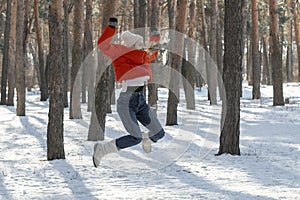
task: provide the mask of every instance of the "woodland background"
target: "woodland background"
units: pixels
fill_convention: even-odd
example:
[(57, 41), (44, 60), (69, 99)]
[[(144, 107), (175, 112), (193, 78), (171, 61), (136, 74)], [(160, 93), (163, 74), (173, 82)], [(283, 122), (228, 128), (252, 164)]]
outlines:
[[(99, 74), (100, 67), (81, 73), (82, 87), (74, 87), (76, 77), (79, 73), (79, 69), (86, 56), (96, 49), (96, 41), (106, 25), (109, 17), (115, 16), (119, 19), (118, 32), (146, 27), (153, 27), (173, 29), (184, 34), (200, 43), (216, 64), (223, 79), (226, 96), (220, 95), (223, 100), (223, 110), (227, 110), (226, 115), (222, 117), (224, 126), (221, 131), (219, 153), (240, 154), (239, 145), (239, 113), (242, 81), (246, 80), (253, 88), (252, 95), (253, 99), (260, 99), (260, 85), (273, 85), (273, 106), (282, 106), (289, 100), (283, 98), (283, 82), (300, 82), (300, 4), (298, 0), (273, 0), (251, 1), (229, 0), (225, 1), (185, 0), (102, 0), (98, 1), (86, 0), (54, 0), (50, 1), (34, 0), (1, 0), (0, 5), (0, 14), (1, 82), (1, 105), (16, 106), (16, 116), (26, 116), (26, 92), (38, 87), (41, 93), (40, 100), (45, 101), (49, 100), (49, 116), (47, 136), (48, 152), (47, 156), (49, 160), (65, 157), (63, 143), (63, 115), (65, 107), (70, 107), (70, 119), (81, 119), (80, 103), (88, 102), (88, 110), (92, 112), (88, 140), (104, 140), (106, 114), (111, 112), (110, 105), (114, 103), (110, 98), (115, 87), (113, 73), (111, 67), (106, 70), (101, 77), (94, 76), (90, 74)], [(208, 75), (206, 81), (198, 74), (193, 72), (193, 67), (183, 60), (180, 55), (170, 55), (167, 64), (182, 74), (193, 88), (201, 88), (207, 84), (209, 92), (208, 98), (211, 105), (217, 104), (217, 86), (221, 81), (216, 82), (215, 71), (207, 71)], [(178, 86), (169, 91), (166, 125), (177, 125), (178, 92), (179, 91), (178, 80), (171, 79), (171, 84)], [(155, 106), (157, 101), (157, 84), (149, 84), (148, 89), (148, 102), (151, 106)], [(195, 110), (194, 94), (186, 92), (187, 109)], [(187, 50), (190, 59), (198, 59), (197, 50)], [(184, 48), (184, 38), (178, 38), (179, 48)]]

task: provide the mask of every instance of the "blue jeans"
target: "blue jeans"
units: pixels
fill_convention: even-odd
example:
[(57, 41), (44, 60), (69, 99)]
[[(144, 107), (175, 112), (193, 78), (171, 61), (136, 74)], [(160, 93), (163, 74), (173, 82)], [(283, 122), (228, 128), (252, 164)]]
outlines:
[(118, 149), (122, 149), (133, 146), (139, 144), (142, 140), (142, 134), (138, 122), (139, 122), (149, 130), (149, 137), (153, 142), (157, 142), (157, 141), (165, 136), (165, 132), (157, 118), (146, 102), (143, 91), (137, 92), (121, 92), (121, 93), (117, 101), (117, 111), (124, 126), (126, 130), (130, 135), (123, 136), (117, 139), (116, 140), (116, 144)]

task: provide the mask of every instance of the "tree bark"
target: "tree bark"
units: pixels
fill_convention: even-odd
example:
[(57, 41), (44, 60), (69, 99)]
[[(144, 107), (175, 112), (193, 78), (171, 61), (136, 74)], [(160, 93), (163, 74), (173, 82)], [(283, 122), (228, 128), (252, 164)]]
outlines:
[(63, 0), (64, 18), (63, 27), (63, 60), (64, 78), (64, 107), (68, 107), (69, 105), (68, 98), (68, 94), (69, 70), (69, 29), (69, 13), (68, 4), (68, 0)]
[(262, 37), (263, 53), (263, 73), (262, 84), (270, 85), (270, 77), (269, 62), (269, 58), (268, 54), (269, 56), (267, 45), (268, 47), (268, 37), (266, 33), (264, 33)]
[(92, 0), (87, 0), (86, 9), (85, 29), (84, 38), (84, 52), (85, 56), (84, 57), (88, 59), (85, 61), (89, 63), (85, 66), (89, 67), (86, 69), (87, 68), (83, 69), (86, 70), (88, 75), (88, 79), (87, 83), (88, 89), (88, 111), (90, 111), (92, 110), (92, 106), (95, 93), (94, 83), (95, 81), (94, 77), (95, 71), (93, 63), (90, 62), (92, 61), (91, 57), (87, 57), (93, 50), (93, 44), (92, 25)]
[(248, 62), (247, 63), (247, 80), (249, 85), (253, 85), (253, 80), (252, 76), (253, 78), (252, 62), (253, 62), (252, 55), (252, 48), (253, 44), (252, 40), (252, 36), (249, 36), (249, 40), (248, 44), (247, 53), (248, 54), (247, 57)]
[(29, 42), (29, 51), (32, 56), (33, 64), (37, 74), (37, 77), (39, 85), (40, 85), (41, 82), (39, 74), (40, 74), (39, 71), (38, 58), (36, 57), (38, 57), (36, 53), (36, 50), (35, 50), (33, 42)]
[(122, 22), (120, 30), (126, 31), (127, 30), (132, 30), (134, 26), (133, 17), (133, 13), (135, 12), (132, 12), (132, 8), (131, 1), (123, 1), (122, 5), (123, 9)]
[(246, 72), (246, 68), (248, 60), (247, 57), (248, 54), (245, 55), (245, 46), (247, 50), (248, 48), (248, 40), (247, 36), (248, 20), (247, 15), (248, 17), (248, 4), (244, 2), (242, 10), (243, 16), (243, 28), (242, 51), (242, 64), (241, 83), (241, 88), (240, 86), (241, 94), (241, 98), (243, 94), (243, 86), (242, 88), (244, 77), (243, 79), (243, 74), (247, 73)]
[(183, 80), (183, 84), (185, 93), (186, 104), (186, 108), (191, 110), (195, 110), (195, 100), (194, 87), (195, 83), (194, 78), (194, 66), (190, 63), (195, 63), (195, 46), (193, 40), (194, 42), (195, 17), (195, 13), (196, 5), (195, 0), (191, 0), (193, 1), (190, 1), (189, 10), (189, 23), (188, 36), (187, 49), (184, 48), (184, 54), (186, 50), (188, 55), (187, 57), (188, 59), (182, 67), (182, 72), (183, 78), (186, 80)]
[(84, 0), (76, 0), (74, 4), (74, 14), (75, 12), (73, 28), (74, 32), (73, 40), (72, 57), (71, 79), (70, 112), (70, 119), (81, 119), (82, 117), (81, 109), (80, 96), (81, 91), (80, 82), (80, 68), (82, 61), (83, 54), (82, 53), (83, 48), (82, 47), (83, 37), (83, 33), (84, 5)]
[[(108, 105), (110, 108), (110, 102), (109, 104), (110, 96), (109, 85), (112, 81), (114, 82), (115, 80), (112, 80), (111, 71), (110, 67), (112, 66), (107, 66), (104, 61), (105, 59), (101, 53), (97, 50), (98, 54), (98, 68), (96, 73), (97, 75), (95, 86), (95, 100), (93, 104), (88, 136), (87, 140), (90, 141), (104, 140), (106, 116), (108, 109)], [(101, 25), (102, 28), (101, 33), (104, 31), (109, 20), (109, 17), (114, 16), (115, 10), (116, 0), (106, 1), (103, 4), (103, 9)]]
[[(293, 81), (293, 66), (292, 62), (293, 58), (292, 53), (293, 55), (292, 47), (293, 49), (292, 40), (293, 35), (292, 37), (293, 20), (288, 20), (287, 23), (287, 31), (286, 29), (287, 35), (287, 43), (286, 60), (286, 80), (289, 82)], [(287, 17), (288, 17), (292, 16), (291, 9), (287, 9)], [(286, 1), (288, 7), (291, 8), (292, 2), (289, 0)]]
[(169, 27), (170, 29), (174, 29), (175, 25), (175, 1), (177, 0), (168, 0), (168, 11), (169, 19), (168, 17), (169, 21)]
[(83, 63), (84, 63), (82, 70), (82, 94), (81, 99), (82, 97), (82, 103), (87, 103), (86, 95), (87, 91), (89, 96), (88, 99), (88, 109), (90, 109), (90, 100), (94, 97), (89, 95), (93, 95), (94, 91), (90, 89), (94, 81), (94, 77), (93, 72), (89, 72), (94, 69), (92, 69), (93, 65), (89, 64), (90, 65), (86, 65), (85, 63), (89, 61), (87, 57), (92, 51), (93, 50), (92, 33), (92, 4), (91, 0), (87, 0), (86, 3), (86, 9), (84, 31), (83, 52)]
[(25, 79), (24, 58), (24, 52), (23, 48), (24, 34), (23, 36), (24, 28), (24, 2), (23, 0), (19, 0), (17, 6), (17, 13), (18, 13), (16, 29), (17, 34), (16, 41), (16, 69), (17, 79), (16, 83), (17, 95), (17, 107), (16, 112), (17, 116), (25, 116), (25, 92), (26, 94), (25, 87)]
[(257, 0), (252, 0), (252, 67), (253, 73), (252, 71), (253, 77), (253, 83), (252, 98), (255, 99), (260, 99), (260, 82), (261, 74), (260, 76), (261, 71), (259, 61), (259, 39), (258, 20), (258, 4)]
[(222, 20), (220, 15), (218, 15), (217, 39), (217, 61), (218, 71), (217, 73), (219, 93), (221, 99), (223, 99), (223, 89), (221, 89), (223, 86), (222, 76), (223, 72), (223, 36), (223, 31), (222, 27), (224, 26), (222, 23), (223, 20)]
[(273, 105), (275, 106), (279, 106), (284, 105), (283, 94), (283, 88), (282, 67), (282, 59), (280, 49), (279, 40), (278, 23), (277, 4), (277, 0), (269, 0), (270, 26), (270, 52), (271, 56), (270, 59), (272, 68), (273, 96)]
[(63, 130), (64, 130), (63, 122), (64, 116), (64, 81), (63, 62), (62, 58), (63, 50), (62, 46), (63, 44), (63, 4), (61, 0), (51, 0), (49, 8), (49, 23), (50, 45), (50, 57), (49, 55), (50, 63), (49, 86), (49, 117), (47, 129), (47, 160), (61, 159), (65, 159)]
[(12, 15), (10, 33), (10, 40), (9, 59), (9, 63), (8, 82), (8, 92), (7, 105), (10, 106), (14, 106), (14, 96), (15, 82), (16, 62), (15, 57), (16, 59), (16, 30), (17, 10), (17, 0), (13, 0), (12, 3), (13, 3), (12, 8)]
[(46, 81), (45, 67), (44, 64), (44, 54), (43, 41), (40, 29), (41, 29), (39, 19), (39, 13), (38, 4), (38, 0), (34, 0), (34, 9), (35, 27), (36, 35), (38, 46), (38, 51), (39, 69), (39, 74), (41, 82), (39, 83), (41, 84), (40, 87), (41, 95), (40, 100), (42, 101), (46, 101), (48, 98), (48, 89)]
[[(159, 26), (160, 10), (159, 1), (155, 0), (149, 0), (150, 12), (150, 14), (148, 18), (148, 25), (150, 28), (153, 27), (158, 28)], [(157, 83), (149, 83), (148, 86), (148, 103), (150, 107), (154, 107), (156, 112), (157, 109), (157, 103), (158, 97), (157, 90), (158, 86)], [(153, 80), (156, 80), (155, 75), (156, 77), (159, 73), (159, 72), (157, 68), (157, 60), (154, 60), (151, 64), (153, 75)]]
[(145, 29), (144, 29), (146, 25), (146, 16), (147, 10), (146, 12), (147, 5), (146, 7), (147, 3), (146, 0), (134, 0), (134, 32), (141, 35), (145, 38)]
[(224, 153), (228, 153), (234, 155), (240, 155), (239, 141), (240, 131), (240, 92), (241, 82), (240, 80), (241, 76), (242, 54), (242, 40), (243, 36), (242, 9), (244, 0), (225, 0), (225, 8), (224, 31), (224, 60), (223, 79), (226, 93), (226, 97), (223, 101), (222, 106), (222, 113), (220, 142), (219, 151), (217, 155), (220, 155)]
[[(208, 39), (206, 18), (205, 9), (204, 0), (197, 0), (198, 7), (200, 11), (199, 12), (199, 16), (201, 19), (201, 24), (198, 26), (201, 26), (201, 32), (200, 36), (202, 39), (201, 43), (204, 50), (199, 51), (201, 52), (199, 56), (197, 57), (202, 60), (197, 62), (204, 64), (202, 65), (205, 65), (201, 68), (206, 69), (207, 64), (207, 60), (209, 60), (208, 51), (208, 47), (207, 43)], [(201, 87), (206, 84), (206, 80), (207, 81), (200, 72), (196, 72), (196, 79), (197, 79), (196, 83), (197, 87)]]
[(8, 73), (9, 67), (9, 57), (10, 45), (9, 47), (10, 41), (10, 35), (11, 21), (11, 17), (12, 5), (11, 7), (12, 2), (11, 0), (7, 0), (6, 19), (5, 25), (4, 40), (4, 47), (2, 63), (2, 68), (1, 87), (1, 98), (0, 105), (6, 105), (7, 103), (7, 98), (6, 100), (7, 94), (6, 96), (7, 88)]
[(293, 52), (292, 50), (293, 46), (291, 41), (292, 31), (292, 20), (291, 22), (287, 22), (289, 23), (288, 28), (287, 35), (288, 40), (287, 42), (286, 59), (286, 78), (287, 82), (289, 82), (293, 81), (293, 65), (292, 67), (293, 54), (292, 56)]
[(217, 81), (215, 78), (217, 73), (216, 69), (217, 57), (217, 42), (216, 44), (217, 38), (217, 33), (218, 13), (218, 0), (212, 0), (211, 3), (211, 7), (212, 13), (211, 13), (210, 40), (210, 48), (209, 50), (211, 58), (210, 59), (209, 65), (207, 65), (207, 79), (209, 95), (210, 104), (212, 105), (216, 105), (217, 103), (216, 89), (217, 85)]
[(30, 83), (31, 83), (30, 78), (30, 73), (32, 73), (32, 67), (29, 67), (28, 62), (29, 64), (28, 60), (29, 60), (27, 52), (27, 44), (28, 44), (31, 27), (32, 21), (30, 16), (31, 12), (31, 2), (33, 1), (25, 0), (24, 1), (24, 9), (25, 7), (24, 14), (24, 26), (23, 37), (24, 37), (23, 42), (23, 50), (24, 60), (25, 76), (25, 89), (26, 87), (28, 92), (29, 91), (32, 89)]
[[(176, 76), (177, 73), (181, 74), (182, 56), (177, 54), (173, 54), (172, 56), (171, 67), (172, 68), (171, 75), (168, 98), (167, 114), (166, 125), (177, 125), (177, 109), (179, 101), (180, 96), (179, 95), (179, 78), (177, 74)], [(177, 7), (175, 23), (175, 31), (180, 33), (184, 33), (185, 31), (186, 17), (187, 9), (187, 5), (188, 1), (186, 0), (177, 0)], [(176, 37), (171, 38), (171, 42), (173, 42), (175, 46), (175, 48), (178, 52), (182, 52), (183, 50), (184, 41), (184, 37), (178, 33), (174, 36)]]
[(295, 35), (295, 39), (297, 51), (298, 68), (298, 83), (300, 80), (300, 24), (299, 26), (300, 21), (299, 17), (300, 13), (300, 2), (297, 2), (295, 6), (294, 5), (293, 16), (294, 25)]

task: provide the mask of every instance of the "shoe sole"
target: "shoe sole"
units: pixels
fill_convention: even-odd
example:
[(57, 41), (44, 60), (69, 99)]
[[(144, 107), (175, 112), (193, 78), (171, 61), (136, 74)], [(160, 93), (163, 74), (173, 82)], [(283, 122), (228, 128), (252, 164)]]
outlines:
[(96, 164), (94, 160), (94, 156), (93, 159), (93, 163), (95, 168), (97, 168)]
[(95, 144), (94, 147), (94, 154), (92, 158), (94, 166), (96, 169), (98, 167), (95, 162), (95, 157), (94, 159), (96, 150), (97, 147), (97, 144)]

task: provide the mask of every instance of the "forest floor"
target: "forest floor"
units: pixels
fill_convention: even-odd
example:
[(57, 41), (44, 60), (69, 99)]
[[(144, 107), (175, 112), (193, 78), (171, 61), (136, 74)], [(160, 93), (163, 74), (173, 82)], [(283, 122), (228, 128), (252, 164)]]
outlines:
[[(66, 160), (47, 161), (47, 140), (48, 102), (39, 102), (39, 92), (28, 92), (26, 100), (26, 117), (18, 117), (14, 107), (0, 106), (0, 199), (8, 200), (13, 199), (89, 199), (220, 199), (225, 200), (239, 199), (243, 200), (252, 199), (270, 200), (275, 199), (300, 199), (300, 83), (284, 83), (284, 97), (290, 100), (289, 104), (279, 107), (272, 107), (272, 86), (261, 86), (262, 99), (258, 100), (251, 100), (251, 87), (243, 84), (243, 97), (241, 101), (241, 125), (240, 142), (241, 156), (226, 155), (214, 156), (218, 152), (219, 140), (221, 101), (218, 106), (210, 106), (206, 98), (206, 89), (195, 91), (196, 95), (197, 107), (195, 111), (185, 110), (185, 100), (180, 101), (178, 112), (179, 126), (164, 126), (166, 133), (166, 137), (153, 146), (153, 151), (149, 154), (143, 153), (141, 145), (121, 151), (117, 154), (112, 154), (104, 158), (99, 168), (93, 168), (92, 158), (94, 142), (87, 141), (87, 136), (90, 118), (90, 113), (86, 112), (86, 104), (82, 105), (83, 120), (69, 120), (69, 108), (65, 108), (64, 135)], [(105, 141), (124, 135), (125, 131), (113, 107), (113, 113), (107, 116)], [(158, 116), (162, 123), (165, 123), (167, 100), (167, 89), (159, 89)]]

